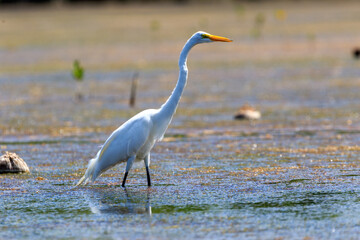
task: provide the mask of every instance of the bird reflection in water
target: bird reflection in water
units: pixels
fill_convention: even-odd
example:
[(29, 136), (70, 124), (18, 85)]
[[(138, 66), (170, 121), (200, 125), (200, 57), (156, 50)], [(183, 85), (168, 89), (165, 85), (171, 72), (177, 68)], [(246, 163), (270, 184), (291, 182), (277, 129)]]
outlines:
[(97, 214), (143, 214), (151, 216), (152, 213), (150, 203), (150, 189), (145, 192), (131, 192), (126, 189), (122, 189), (119, 191), (114, 191), (114, 189), (89, 189), (84, 192), (84, 197), (90, 208), (92, 213)]

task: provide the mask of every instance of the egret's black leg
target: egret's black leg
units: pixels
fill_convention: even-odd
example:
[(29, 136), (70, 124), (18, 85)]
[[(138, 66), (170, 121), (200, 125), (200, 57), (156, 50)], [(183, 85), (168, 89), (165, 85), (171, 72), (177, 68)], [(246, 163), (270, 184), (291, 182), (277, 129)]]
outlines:
[(150, 167), (146, 166), (146, 170), (147, 176), (148, 187), (152, 186), (151, 185), (151, 179), (150, 175), (149, 168)]
[(150, 152), (144, 159), (144, 161), (146, 169), (147, 177), (148, 187), (152, 186), (151, 185), (151, 179), (149, 170), (150, 162)]
[(126, 178), (127, 180), (128, 173), (130, 170), (136, 157), (137, 156), (132, 156), (128, 159), (127, 163), (125, 173), (122, 184), (122, 188), (123, 186), (125, 189)]
[(122, 187), (126, 188), (125, 187), (126, 179), (128, 175), (128, 172), (125, 172), (124, 179), (123, 177)]

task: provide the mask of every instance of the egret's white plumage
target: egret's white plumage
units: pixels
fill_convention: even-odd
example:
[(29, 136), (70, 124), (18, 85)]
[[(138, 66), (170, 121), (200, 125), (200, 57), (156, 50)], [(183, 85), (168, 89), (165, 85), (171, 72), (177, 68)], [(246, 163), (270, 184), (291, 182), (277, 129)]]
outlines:
[(108, 169), (122, 162), (127, 162), (125, 174), (122, 185), (124, 187), (128, 173), (131, 168), (134, 161), (144, 160), (147, 173), (148, 186), (151, 186), (151, 182), (149, 170), (150, 160), (150, 152), (156, 142), (161, 140), (175, 112), (183, 91), (186, 84), (188, 72), (186, 63), (188, 54), (192, 47), (197, 44), (215, 41), (232, 42), (227, 38), (212, 35), (201, 31), (194, 34), (187, 42), (184, 46), (179, 59), (179, 76), (178, 81), (172, 93), (166, 102), (158, 109), (150, 109), (142, 111), (127, 121), (112, 133), (105, 143), (94, 158), (90, 160), (89, 164), (84, 176), (80, 179), (77, 185), (86, 184), (90, 181), (94, 181), (97, 177)]

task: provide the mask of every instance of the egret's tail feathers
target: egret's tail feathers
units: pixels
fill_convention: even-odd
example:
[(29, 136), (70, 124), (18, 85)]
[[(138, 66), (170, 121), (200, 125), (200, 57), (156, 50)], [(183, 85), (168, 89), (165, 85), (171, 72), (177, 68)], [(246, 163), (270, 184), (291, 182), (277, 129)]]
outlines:
[(78, 182), (75, 186), (76, 187), (80, 185), (84, 182), (85, 178), (85, 174)]
[(98, 153), (96, 157), (96, 158), (91, 159), (89, 163), (88, 167), (84, 175), (75, 186), (76, 187), (82, 184), (82, 185), (86, 185), (89, 181), (94, 181), (97, 177), (98, 175), (95, 170), (96, 170), (96, 167), (98, 159), (99, 153)]

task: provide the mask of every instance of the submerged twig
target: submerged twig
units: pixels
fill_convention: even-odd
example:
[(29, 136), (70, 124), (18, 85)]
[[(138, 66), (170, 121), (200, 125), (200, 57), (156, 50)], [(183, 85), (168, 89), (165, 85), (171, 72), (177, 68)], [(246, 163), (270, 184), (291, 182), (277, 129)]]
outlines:
[(134, 107), (136, 102), (136, 93), (138, 81), (139, 72), (137, 71), (135, 71), (132, 77), (131, 89), (130, 92), (129, 105), (130, 107)]

